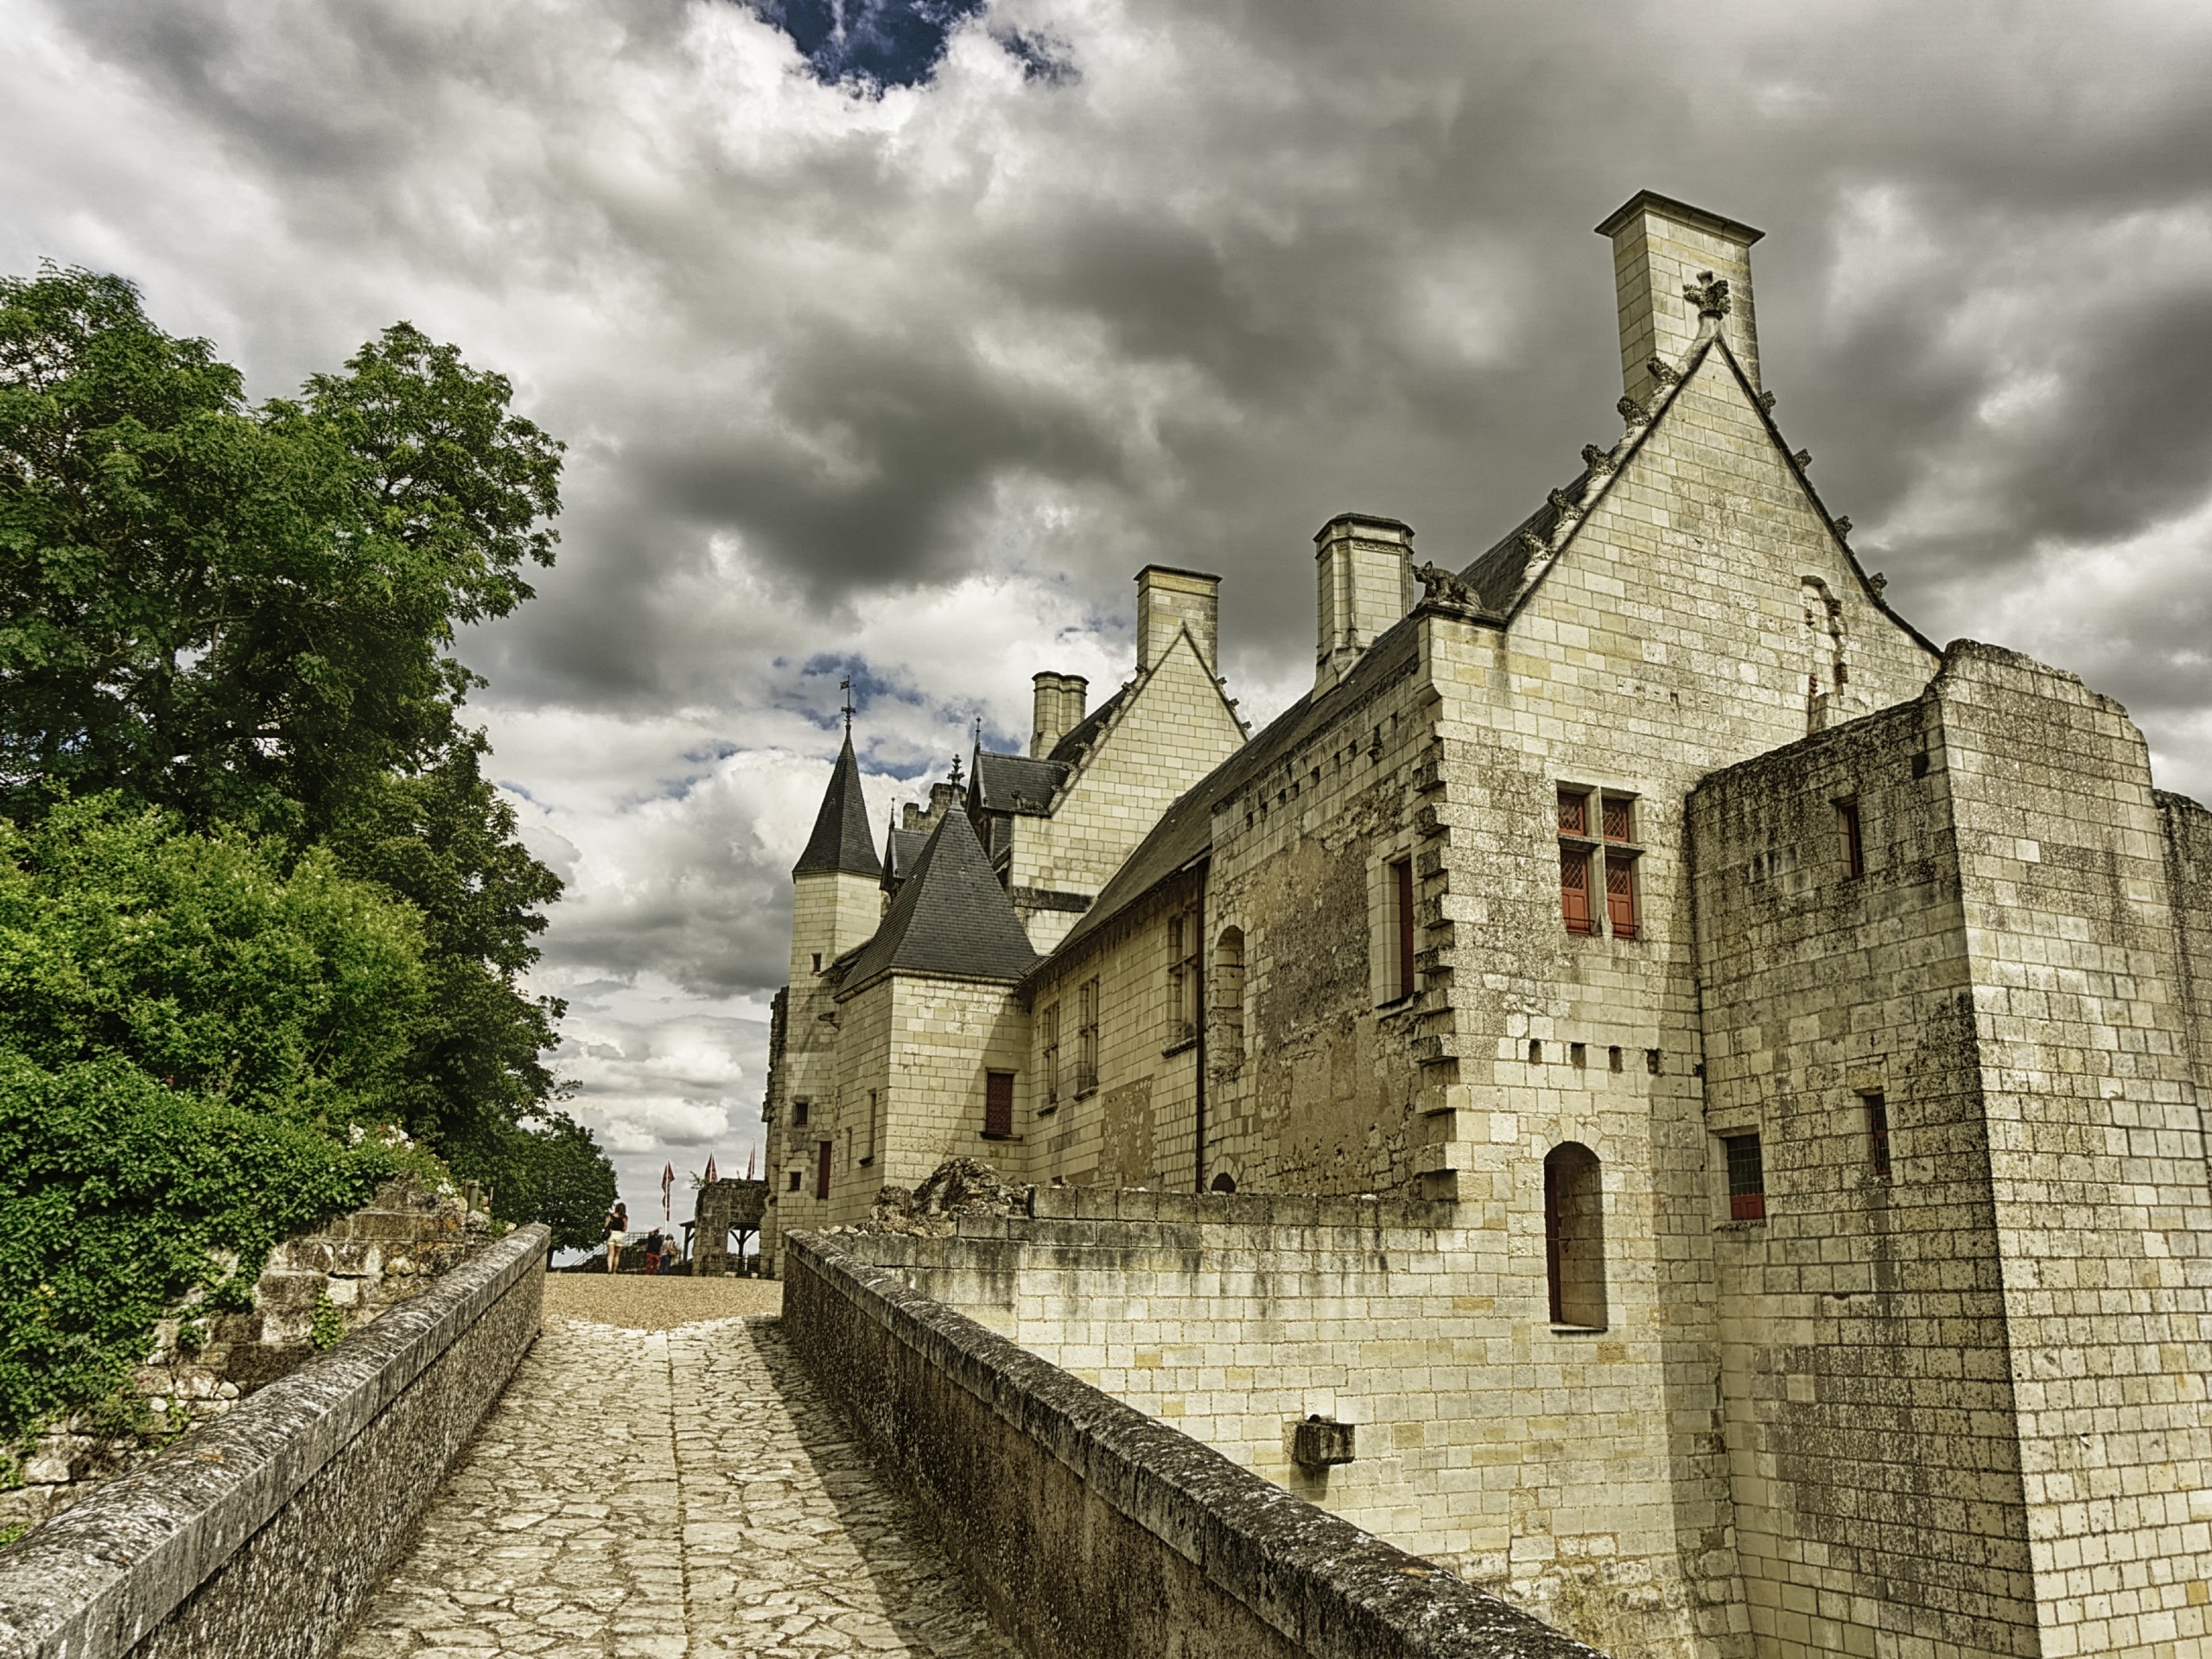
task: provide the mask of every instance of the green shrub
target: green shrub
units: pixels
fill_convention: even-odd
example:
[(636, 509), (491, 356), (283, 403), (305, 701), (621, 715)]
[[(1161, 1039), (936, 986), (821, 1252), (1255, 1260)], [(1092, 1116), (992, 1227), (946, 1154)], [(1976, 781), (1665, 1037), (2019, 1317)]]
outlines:
[(325, 1289), (318, 1294), (311, 1320), (310, 1341), (314, 1349), (321, 1352), (335, 1346), (347, 1335), (344, 1317)]
[(115, 1057), (45, 1071), (18, 1054), (0, 1052), (0, 1446), (19, 1446), (47, 1421), (108, 1399), (147, 1357), (156, 1321), (194, 1290), (245, 1295), (278, 1241), (360, 1204), (410, 1160), (374, 1135), (350, 1147), (310, 1126), (166, 1086)]

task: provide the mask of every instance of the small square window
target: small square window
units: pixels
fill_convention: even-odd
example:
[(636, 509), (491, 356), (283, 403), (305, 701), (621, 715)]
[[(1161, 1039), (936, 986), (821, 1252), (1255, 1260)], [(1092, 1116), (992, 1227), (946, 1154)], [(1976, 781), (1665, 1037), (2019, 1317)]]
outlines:
[(1580, 836), (1588, 835), (1588, 797), (1586, 792), (1562, 788), (1558, 793), (1558, 830), (1561, 836)]
[(1762, 1148), (1758, 1134), (1724, 1137), (1731, 1220), (1737, 1221), (1758, 1221), (1766, 1218)]
[(800, 1171), (793, 1170), (787, 1173), (787, 1191), (794, 1193), (800, 1190), (802, 1176)]
[(800, 1098), (792, 1103), (792, 1122), (794, 1126), (806, 1126), (810, 1121), (810, 1104), (807, 1099)]

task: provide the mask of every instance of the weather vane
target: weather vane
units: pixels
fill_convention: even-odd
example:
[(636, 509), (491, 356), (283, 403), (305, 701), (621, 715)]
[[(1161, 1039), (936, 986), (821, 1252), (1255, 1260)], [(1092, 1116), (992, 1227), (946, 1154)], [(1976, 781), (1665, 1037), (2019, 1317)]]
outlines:
[(850, 678), (847, 677), (840, 682), (840, 690), (843, 694), (842, 712), (846, 734), (849, 735), (855, 710), (850, 694), (852, 683)]

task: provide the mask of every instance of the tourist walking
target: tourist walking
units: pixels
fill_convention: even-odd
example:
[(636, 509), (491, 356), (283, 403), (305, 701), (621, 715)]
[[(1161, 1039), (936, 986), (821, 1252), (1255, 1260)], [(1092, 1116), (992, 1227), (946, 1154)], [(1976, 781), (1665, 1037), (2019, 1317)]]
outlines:
[(645, 1273), (650, 1276), (656, 1276), (660, 1273), (664, 1248), (664, 1236), (660, 1229), (655, 1228), (649, 1232), (645, 1242)]
[(607, 1215), (605, 1224), (607, 1236), (607, 1272), (619, 1273), (621, 1251), (626, 1237), (626, 1206), (619, 1200)]

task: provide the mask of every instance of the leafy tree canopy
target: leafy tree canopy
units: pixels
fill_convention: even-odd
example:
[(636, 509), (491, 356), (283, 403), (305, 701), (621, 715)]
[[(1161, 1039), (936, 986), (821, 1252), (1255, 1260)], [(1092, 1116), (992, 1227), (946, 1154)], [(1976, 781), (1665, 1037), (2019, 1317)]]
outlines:
[[(146, 318), (133, 286), (118, 277), (48, 267), (35, 278), (0, 278), (0, 812), (19, 827), (9, 846), (18, 915), (81, 878), (68, 933), (18, 941), (22, 958), (0, 968), (34, 994), (20, 1013), (0, 1012), (0, 1043), (47, 1070), (102, 1052), (219, 1103), (337, 1120), (372, 1109), (429, 1140), (459, 1173), (488, 1180), (507, 1219), (600, 1206), (613, 1195), (612, 1168), (558, 1107), (543, 1058), (563, 1008), (521, 987), (560, 881), (521, 846), (512, 810), (480, 772), (485, 743), (457, 715), (475, 679), (450, 653), (459, 626), (507, 614), (531, 594), (525, 568), (551, 563), (562, 445), (511, 410), (512, 385), (401, 322), (292, 397), (254, 404), (207, 341), (169, 336)], [(271, 965), (313, 957), (316, 973), (288, 980)], [(556, 1176), (579, 1185), (556, 1201), (546, 1185)]]
[(145, 319), (131, 285), (114, 276), (50, 270), (37, 279), (0, 278), (0, 778), (17, 817), (56, 786), (73, 794), (117, 789), (181, 810), (196, 827), (221, 820), (303, 843), (329, 831), (385, 774), (430, 766), (454, 743), (454, 709), (473, 680), (447, 652), (457, 625), (506, 614), (531, 593), (522, 565), (550, 563), (555, 536), (537, 522), (558, 510), (559, 443), (507, 409), (512, 388), (403, 322), (361, 349), (341, 375), (315, 376), (300, 398), (248, 406), (238, 375), (203, 340), (171, 338)]

